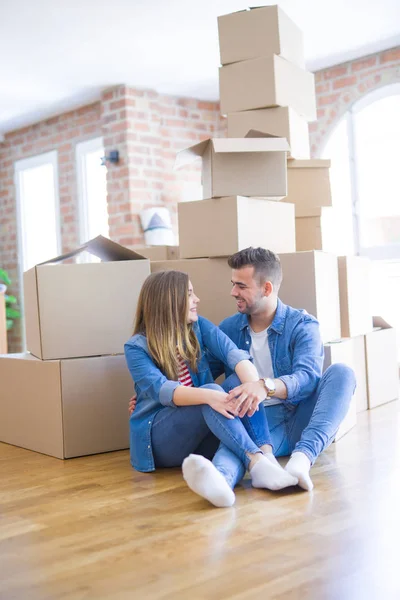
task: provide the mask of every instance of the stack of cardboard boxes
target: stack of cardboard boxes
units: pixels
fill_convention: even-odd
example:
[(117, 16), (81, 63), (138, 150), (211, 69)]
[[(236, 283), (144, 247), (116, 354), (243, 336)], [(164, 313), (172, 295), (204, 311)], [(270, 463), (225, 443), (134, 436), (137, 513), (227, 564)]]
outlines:
[[(127, 448), (129, 444), (127, 401), (132, 394), (133, 386), (123, 353), (123, 346), (132, 333), (134, 315), (141, 286), (150, 272), (150, 262), (140, 255), (99, 236), (77, 251), (32, 268), (24, 274), (24, 297), (27, 353), (0, 356), (1, 397), (0, 402), (0, 441), (16, 445), (60, 458), (67, 458)], [(73, 263), (65, 260), (86, 251), (101, 258), (103, 262)]]

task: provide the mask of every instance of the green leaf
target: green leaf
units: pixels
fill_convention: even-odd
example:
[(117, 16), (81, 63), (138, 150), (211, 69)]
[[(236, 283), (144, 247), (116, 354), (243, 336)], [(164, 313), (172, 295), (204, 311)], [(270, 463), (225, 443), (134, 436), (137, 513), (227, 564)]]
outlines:
[(5, 294), (5, 299), (6, 303), (12, 304), (16, 304), (17, 302), (17, 300), (15, 296)]
[(18, 310), (11, 308), (7, 307), (6, 310), (6, 317), (11, 319), (18, 318), (20, 317), (20, 313)]
[(8, 274), (5, 270), (0, 268), (0, 281), (3, 281), (6, 285), (10, 285), (11, 284), (11, 280)]
[(14, 323), (12, 319), (7, 319), (6, 322), (6, 330), (8, 331), (12, 328), (13, 324)]

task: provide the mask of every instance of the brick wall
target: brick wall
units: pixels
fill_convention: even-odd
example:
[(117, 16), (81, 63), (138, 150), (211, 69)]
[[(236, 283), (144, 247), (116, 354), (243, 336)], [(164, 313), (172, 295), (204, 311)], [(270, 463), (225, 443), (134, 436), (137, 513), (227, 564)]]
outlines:
[[(106, 153), (114, 149), (120, 150), (120, 162), (116, 165), (109, 164), (107, 170), (107, 182), (110, 237), (127, 246), (144, 243), (138, 213), (146, 206), (165, 205), (171, 210), (175, 233), (177, 234), (176, 206), (178, 201), (187, 198), (188, 186), (197, 191), (201, 183), (200, 162), (182, 171), (173, 171), (176, 151), (224, 131), (224, 121), (219, 117), (219, 104), (162, 95), (150, 90), (137, 90), (123, 85), (104, 91), (100, 102), (72, 111), (8, 134), (0, 147), (0, 265), (8, 270), (13, 280), (12, 293), (19, 297), (16, 214), (16, 198), (14, 182), (14, 161), (54, 150), (58, 151), (59, 186), (62, 251), (66, 252), (79, 244), (79, 233), (75, 154), (76, 143), (103, 135)], [(20, 323), (17, 323), (9, 336), (9, 351), (19, 351), (21, 347)]]
[(319, 71), (315, 75), (317, 102), (317, 121), (310, 124), (310, 130), (311, 152), (314, 157), (320, 156), (330, 134), (343, 115), (348, 111), (352, 104), (370, 92), (380, 87), (400, 82), (400, 47), (395, 48)]

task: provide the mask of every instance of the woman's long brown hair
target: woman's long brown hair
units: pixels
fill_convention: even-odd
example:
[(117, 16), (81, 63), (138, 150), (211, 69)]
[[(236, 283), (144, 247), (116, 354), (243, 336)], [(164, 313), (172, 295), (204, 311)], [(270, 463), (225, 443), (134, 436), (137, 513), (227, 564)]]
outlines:
[(179, 271), (161, 271), (152, 274), (145, 280), (140, 293), (137, 307), (134, 334), (141, 334), (146, 336), (151, 357), (168, 379), (173, 380), (178, 380), (178, 369), (177, 350), (180, 355), (190, 366), (193, 371), (197, 371), (197, 363), (200, 353), (200, 347), (192, 325), (187, 323), (189, 308), (189, 299), (188, 295), (189, 283), (189, 278), (187, 274)]

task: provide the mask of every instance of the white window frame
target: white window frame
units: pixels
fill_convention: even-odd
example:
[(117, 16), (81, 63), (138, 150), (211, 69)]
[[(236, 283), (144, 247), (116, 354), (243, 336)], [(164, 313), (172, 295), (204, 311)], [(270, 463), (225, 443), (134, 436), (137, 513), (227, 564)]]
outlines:
[[(365, 249), (361, 249), (360, 244), (360, 204), (358, 188), (359, 175), (357, 169), (357, 165), (355, 133), (354, 115), (362, 110), (374, 102), (384, 98), (396, 95), (400, 95), (400, 83), (394, 83), (379, 88), (369, 93), (354, 103), (350, 109), (343, 115), (342, 120), (346, 118), (349, 144), (350, 175), (351, 183), (354, 245), (356, 254), (366, 256), (374, 260), (400, 260), (400, 244), (389, 244), (384, 247), (380, 247)], [(321, 157), (330, 137), (328, 136), (325, 143), (319, 151)]]
[(85, 157), (87, 153), (93, 152), (104, 149), (103, 137), (97, 137), (77, 144), (75, 152), (76, 156), (77, 189), (78, 205), (79, 226), (80, 244), (89, 240), (89, 227), (87, 183), (85, 164)]
[[(21, 179), (21, 175), (23, 171), (46, 165), (50, 163), (53, 167), (54, 179), (54, 204), (56, 224), (56, 239), (57, 247), (55, 256), (61, 254), (61, 234), (60, 211), (59, 188), (58, 163), (58, 155), (57, 151), (52, 151), (14, 162), (14, 179), (16, 191), (17, 240), (18, 254), (21, 258), (18, 262), (18, 269), (20, 292), (19, 291), (21, 308), (24, 303), (24, 288), (23, 284), (24, 264), (24, 257), (26, 254), (26, 241), (25, 230), (23, 226), (23, 203), (22, 199), (23, 195), (23, 187)], [(26, 345), (25, 332), (25, 327), (22, 327), (22, 342), (24, 349)]]

